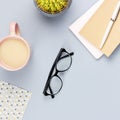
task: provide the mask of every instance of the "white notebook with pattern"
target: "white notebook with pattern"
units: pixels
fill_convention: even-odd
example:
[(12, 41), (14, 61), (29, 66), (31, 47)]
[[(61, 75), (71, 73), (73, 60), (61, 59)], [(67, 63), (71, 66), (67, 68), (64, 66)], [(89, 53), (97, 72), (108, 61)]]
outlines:
[(1, 81), (0, 82), (0, 120), (22, 120), (23, 118), (24, 113), (28, 103), (31, 97), (31, 92), (25, 90), (21, 88), (19, 88), (15, 86), (5, 82)]

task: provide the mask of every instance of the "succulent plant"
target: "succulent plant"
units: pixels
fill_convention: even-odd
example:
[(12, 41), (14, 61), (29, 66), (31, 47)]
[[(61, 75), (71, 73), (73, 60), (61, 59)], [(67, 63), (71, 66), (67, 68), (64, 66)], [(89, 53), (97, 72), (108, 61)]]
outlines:
[(47, 13), (54, 14), (58, 13), (62, 11), (66, 8), (68, 4), (68, 0), (35, 0), (38, 7), (38, 8)]

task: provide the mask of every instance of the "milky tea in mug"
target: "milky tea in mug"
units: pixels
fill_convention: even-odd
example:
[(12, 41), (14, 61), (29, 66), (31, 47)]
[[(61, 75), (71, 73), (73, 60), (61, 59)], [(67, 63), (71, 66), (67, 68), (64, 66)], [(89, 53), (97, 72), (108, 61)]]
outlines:
[(21, 37), (20, 36), (19, 28), (18, 24), (13, 22), (12, 24), (11, 22), (10, 29), (10, 33), (11, 31), (10, 35), (3, 39), (0, 43), (0, 61), (1, 67), (2, 67), (8, 70), (13, 71), (18, 70), (24, 67), (27, 63), (29, 59), (30, 55), (30, 48), (27, 42)]

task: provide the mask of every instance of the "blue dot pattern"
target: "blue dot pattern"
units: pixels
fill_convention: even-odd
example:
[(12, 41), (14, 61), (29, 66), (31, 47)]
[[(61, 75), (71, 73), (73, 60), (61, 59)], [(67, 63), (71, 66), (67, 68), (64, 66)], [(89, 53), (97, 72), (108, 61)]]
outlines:
[(5, 82), (1, 81), (0, 82), (0, 120), (22, 120), (23, 118), (24, 113), (28, 103), (31, 97), (31, 92), (25, 90), (21, 88), (19, 88), (15, 86)]

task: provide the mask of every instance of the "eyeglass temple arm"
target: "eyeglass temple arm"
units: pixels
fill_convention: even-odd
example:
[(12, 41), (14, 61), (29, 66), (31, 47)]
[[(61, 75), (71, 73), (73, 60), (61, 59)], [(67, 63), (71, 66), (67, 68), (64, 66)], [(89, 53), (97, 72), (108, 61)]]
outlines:
[(66, 55), (60, 58), (61, 59), (71, 56), (75, 55), (74, 54), (74, 52), (70, 52), (72, 53), (69, 53), (69, 55)]
[(54, 98), (55, 96), (54, 97), (53, 92), (50, 86), (49, 85), (50, 94), (51, 92), (51, 97)]

